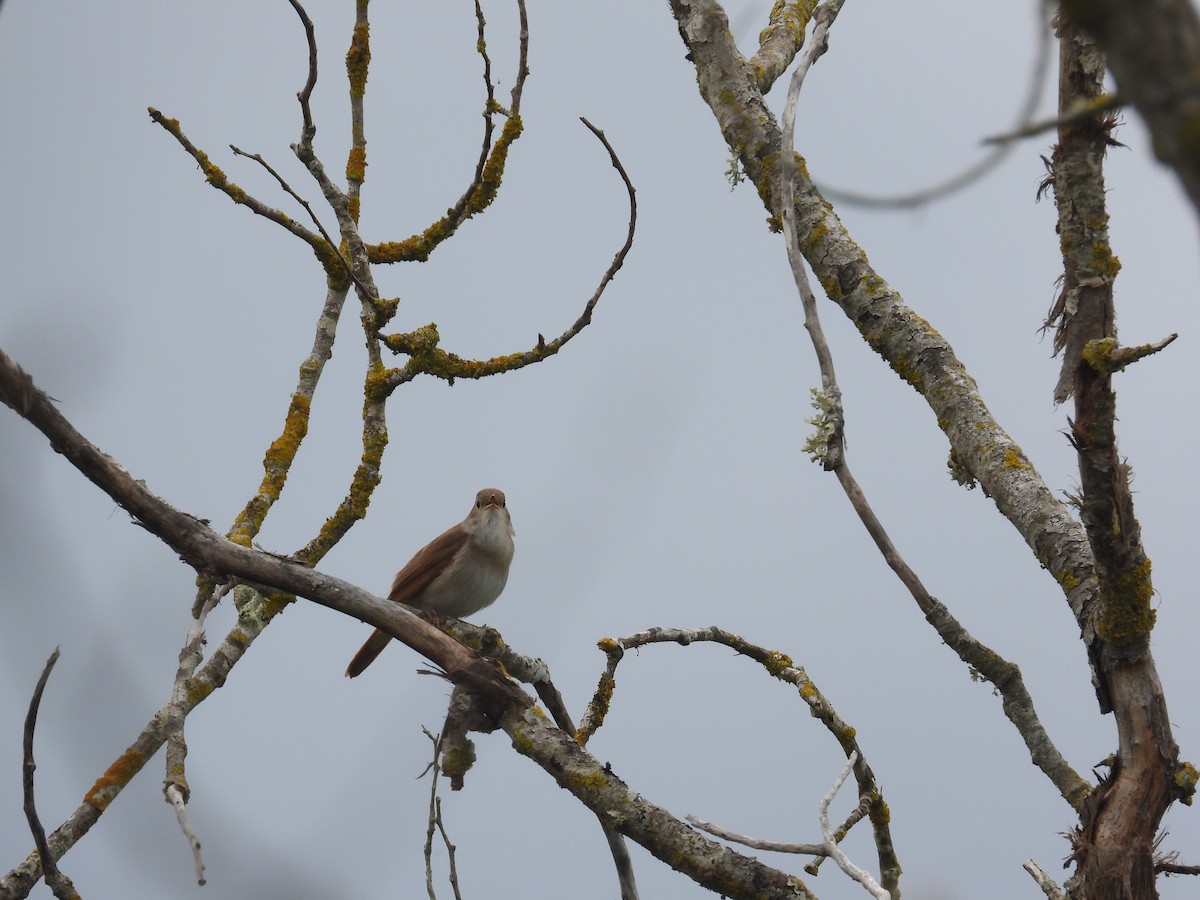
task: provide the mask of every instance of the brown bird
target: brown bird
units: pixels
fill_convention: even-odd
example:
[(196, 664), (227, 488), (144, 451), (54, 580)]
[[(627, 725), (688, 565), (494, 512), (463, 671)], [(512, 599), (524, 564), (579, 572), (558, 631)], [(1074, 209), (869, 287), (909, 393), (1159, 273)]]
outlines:
[[(478, 492), (474, 505), (467, 517), (418, 551), (395, 577), (388, 596), (389, 600), (442, 615), (462, 618), (476, 613), (495, 601), (504, 589), (514, 551), (513, 529), (504, 493), (489, 487)], [(359, 675), (372, 663), (392, 638), (385, 632), (377, 628), (351, 661), (346, 671), (347, 678)]]

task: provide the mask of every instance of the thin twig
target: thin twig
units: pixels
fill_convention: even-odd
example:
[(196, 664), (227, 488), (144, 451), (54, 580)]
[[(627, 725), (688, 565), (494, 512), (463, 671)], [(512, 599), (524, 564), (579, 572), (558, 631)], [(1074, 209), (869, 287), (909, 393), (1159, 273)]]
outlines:
[(440, 799), (437, 794), (440, 771), (441, 740), (423, 727), (423, 732), (431, 741), (433, 748), (432, 761), (425, 771), (431, 773), (431, 785), (426, 837), (424, 845), (424, 855), (426, 866), (426, 888), (430, 900), (436, 900), (436, 893), (433, 882), (433, 839), (435, 831), (440, 834), (448, 855), (449, 880), (456, 900), (461, 900), (461, 896), (456, 865), (456, 847), (449, 838), (442, 817)]
[(795, 159), (793, 149), (796, 103), (807, 71), (826, 47), (826, 33), (841, 4), (831, 3), (827, 13), (822, 5), (813, 17), (817, 24), (811, 43), (793, 74), (781, 123), (781, 218), (789, 262), (804, 310), (805, 322), (820, 367), (823, 394), (828, 404), (828, 444), (823, 456), (825, 468), (833, 470), (850, 503), (885, 560), (945, 642), (969, 665), (994, 684), (1004, 698), (1004, 711), (1024, 739), (1034, 761), (1053, 782), (1073, 808), (1077, 808), (1091, 788), (1058, 751), (1041, 724), (1017, 666), (976, 640), (930, 592), (896, 547), (882, 522), (875, 514), (846, 460), (843, 438), (844, 420), (832, 356), (821, 327), (816, 299), (808, 279), (797, 236), (794, 199)]
[(780, 842), (757, 838), (731, 831), (716, 824), (688, 814), (684, 819), (690, 824), (717, 837), (758, 850), (824, 857), (828, 855), (828, 850), (824, 843), (814, 844)]
[(179, 662), (165, 714), (167, 741), (163, 787), (164, 797), (174, 810), (180, 827), (192, 850), (197, 883), (203, 886), (206, 882), (205, 871), (200, 842), (187, 812), (190, 790), (186, 777), (187, 746), (184, 731), (186, 719), (189, 709), (189, 694), (193, 685), (192, 677), (203, 659), (203, 646), (205, 642), (204, 624), (208, 615), (234, 586), (233, 579), (229, 579), (214, 588), (195, 613), (179, 655)]
[(315, 29), (313, 23), (299, 0), (289, 0), (305, 28), (307, 45), (309, 53), (307, 81), (302, 90), (296, 95), (301, 106), (305, 132), (315, 136), (316, 129), (311, 116), (310, 99), (317, 80), (317, 48), (315, 38)]
[[(825, 196), (834, 201), (879, 210), (911, 210), (950, 195), (974, 183), (999, 165), (1009, 154), (1015, 145), (1011, 141), (1000, 143), (984, 140), (994, 144), (990, 152), (958, 173), (934, 185), (904, 194), (889, 196), (874, 195), (822, 185), (821, 189)], [(1044, 20), (1043, 5), (1039, 4), (1039, 34), (1041, 38), (1023, 104), (1017, 115), (1013, 131), (1020, 132), (1031, 120), (1043, 94), (1049, 71), (1053, 45), (1050, 30)]]
[(328, 244), (330, 253), (334, 254), (341, 262), (348, 276), (361, 290), (366, 291), (365, 286), (358, 280), (349, 263), (341, 253), (336, 242), (332, 238), (322, 224), (312, 209), (310, 204), (294, 190), (282, 176), (258, 153), (247, 153), (231, 143), (230, 148), (236, 155), (256, 161), (274, 177), (282, 189), (296, 200), (305, 210), (323, 238)]
[(56, 898), (78, 897), (71, 880), (59, 870), (37, 813), (34, 792), (34, 773), (36, 769), (33, 752), (33, 744), (37, 718), (42, 696), (50, 675), (60, 655), (57, 646), (45, 664), (32, 695), (24, 725), (23, 744), (23, 791), (25, 815), (41, 860), (44, 878)]
[(1078, 101), (1069, 108), (1055, 117), (1027, 123), (1008, 132), (983, 138), (985, 144), (1002, 144), (1040, 135), (1044, 132), (1058, 130), (1121, 109), (1126, 103), (1119, 94), (1103, 94), (1090, 101)]
[(862, 885), (877, 900), (891, 900), (892, 894), (881, 886), (869, 873), (852, 863), (849, 858), (840, 848), (829, 823), (828, 807), (853, 769), (857, 759), (857, 751), (851, 753), (845, 765), (829, 791), (822, 799), (819, 805), (819, 820), (826, 850), (846, 875)]
[(224, 172), (211, 161), (207, 153), (195, 146), (183, 132), (178, 120), (166, 116), (160, 111), (152, 107), (147, 110), (152, 120), (164, 128), (197, 163), (209, 184), (226, 194), (235, 204), (244, 205), (254, 213), (279, 225), (303, 240), (319, 251), (327, 245), (318, 233), (311, 231), (278, 209), (270, 207), (249, 194), (246, 190), (228, 179)]
[[(822, 722), (847, 755), (855, 754), (854, 770), (863, 811), (875, 813), (871, 818), (880, 867), (889, 890), (896, 886), (901, 867), (895, 855), (886, 808), (881, 789), (857, 742), (855, 730), (844, 721), (802, 668), (787, 655), (752, 643), (738, 635), (713, 626), (699, 629), (653, 628), (617, 639), (605, 638), (599, 642), (599, 647), (608, 657), (608, 669), (602, 679), (609, 678), (609, 688), (596, 692), (606, 694), (605, 711), (615, 685), (615, 667), (629, 649), (660, 643), (677, 643), (685, 647), (696, 642), (719, 643), (760, 664), (773, 676), (793, 685), (814, 716)], [(851, 815), (838, 833), (840, 839), (863, 815)]]
[(187, 798), (183, 790), (175, 783), (168, 783), (164, 789), (164, 795), (167, 801), (175, 811), (179, 825), (192, 850), (195, 871), (198, 885), (202, 886), (206, 884), (205, 867), (201, 851), (201, 844), (189, 817), (187, 810)]
[[(485, 35), (486, 25), (481, 5), (476, 4), (477, 30), (477, 49), (483, 59), (486, 97), (483, 115), (485, 120), (483, 142), (471, 182), (445, 216), (426, 227), (424, 231), (402, 240), (368, 245), (367, 249), (373, 263), (393, 263), (403, 261), (425, 261), (435, 249), (455, 234), (462, 223), (485, 210), (497, 196), (510, 148), (524, 131), (520, 112), (524, 85), (529, 72), (528, 65), (529, 28), (525, 0), (518, 0), (519, 29), (518, 63), (508, 109), (502, 107), (495, 99)], [(493, 144), (495, 114), (504, 115), (507, 119), (498, 139)]]
[(541, 361), (555, 354), (591, 322), (593, 312), (603, 293), (621, 268), (633, 244), (637, 221), (636, 189), (604, 132), (582, 117), (582, 122), (601, 142), (609, 154), (610, 160), (625, 185), (629, 201), (629, 220), (626, 237), (577, 320), (555, 339), (547, 342), (540, 333), (533, 348), (522, 353), (504, 355), (488, 360), (467, 360), (439, 348), (436, 329), (431, 326), (406, 334), (391, 334), (383, 337), (384, 344), (394, 352), (411, 354), (404, 367), (390, 371), (384, 381), (389, 391), (424, 372), (452, 383), (457, 379), (477, 379), (504, 372), (513, 371)]

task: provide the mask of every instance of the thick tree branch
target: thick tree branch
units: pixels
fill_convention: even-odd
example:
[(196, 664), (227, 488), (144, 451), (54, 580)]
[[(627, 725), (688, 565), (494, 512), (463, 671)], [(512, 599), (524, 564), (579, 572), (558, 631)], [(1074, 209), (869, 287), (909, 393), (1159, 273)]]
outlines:
[[(949, 441), (963, 478), (977, 481), (1061, 586), (1082, 629), (1087, 624), (1081, 610), (1097, 591), (1093, 559), (1085, 533), (1063, 503), (1055, 496), (1021, 450), (990, 413), (974, 381), (949, 344), (929, 323), (917, 315), (874, 269), (812, 181), (800, 159), (795, 176), (795, 213), (801, 250), (829, 298), (839, 306), (869, 344), (897, 373), (926, 399)], [(778, 190), (781, 136), (772, 111), (765, 104), (752, 71), (735, 47), (724, 12), (714, 0), (672, 0), (671, 6), (696, 66), (700, 93), (712, 109), (728, 145), (736, 151), (768, 210), (777, 217), (780, 209)]]
[(767, 26), (759, 36), (760, 46), (748, 62), (755, 72), (759, 89), (764, 95), (770, 90), (774, 83), (787, 69), (804, 44), (806, 29), (819, 0), (781, 0), (772, 7)]
[[(380, 628), (437, 664), (449, 681), (470, 691), (483, 714), (508, 733), (516, 750), (537, 763), (611, 828), (635, 840), (657, 857), (702, 885), (734, 898), (788, 900), (813, 896), (798, 879), (705, 838), (630, 788), (533, 706), (533, 701), (496, 666), (403, 607), (289, 559), (237, 545), (208, 528), (204, 522), (167, 504), (77, 432), (19, 366), (0, 350), (0, 399), (45, 434), (53, 447), (148, 529), (199, 571), (225, 575), (306, 598)], [(69, 831), (60, 830), (49, 842), (57, 858), (95, 822), (115, 794), (104, 777), (91, 792)], [(165, 740), (166, 724), (157, 717), (143, 733), (144, 740), (113, 766), (116, 792)], [(0, 881), (0, 898), (23, 897), (41, 874), (37, 855), (33, 855)]]
[[(991, 418), (970, 377), (941, 336), (908, 308), (877, 276), (810, 181), (799, 157), (793, 154), (791, 138), (795, 102), (806, 71), (823, 51), (827, 31), (841, 5), (835, 2), (817, 8), (815, 36), (793, 75), (782, 127), (777, 129), (731, 39), (721, 8), (709, 2), (674, 5), (700, 74), (701, 92), (715, 112), (731, 146), (744, 146), (743, 163), (773, 211), (778, 209), (793, 274), (804, 305), (804, 318), (821, 367), (822, 463), (833, 471), (884, 558), (947, 645), (1002, 693), (1004, 711), (1022, 736), (1033, 760), (1075, 809), (1092, 788), (1066, 761), (1041, 724), (1018, 668), (975, 639), (929, 591), (901, 556), (847, 466), (841, 440), (842, 426), (840, 392), (800, 252), (804, 253), (829, 294), (857, 323), (868, 341), (905, 378), (925, 394), (958, 455), (960, 443), (976, 464), (980, 479), (996, 499), (1009, 498), (1009, 509), (1028, 517), (1031, 491), (1042, 512), (1054, 511), (1058, 529), (1078, 528), (1008, 437)], [(1022, 520), (1005, 512), (1036, 549), (1044, 534), (1042, 522)], [(740, 85), (735, 106), (721, 85)], [(1007, 474), (1016, 468), (1030, 485), (1014, 484)], [(971, 428), (960, 427), (959, 416), (970, 416)], [(1002, 461), (994, 457), (1004, 447)], [(1078, 565), (1090, 565), (1085, 555)]]
[[(1063, 348), (1063, 369), (1055, 399), (1076, 398), (1071, 438), (1079, 456), (1081, 517), (1095, 558), (1100, 591), (1083, 612), (1096, 637), (1089, 648), (1099, 680), (1115, 714), (1119, 744), (1111, 775), (1084, 805), (1071, 857), (1078, 862), (1078, 897), (1133, 898), (1154, 896), (1154, 840), (1161, 818), (1174, 798), (1191, 796), (1180, 791), (1174, 777), (1181, 767), (1149, 641), (1155, 621), (1150, 561), (1142, 545), (1129, 482), (1130, 469), (1119, 457), (1115, 430), (1116, 399), (1111, 375), (1118, 366), (1113, 282), (1120, 267), (1108, 241), (1103, 164), (1112, 119), (1089, 119), (1061, 126), (1051, 165), (1064, 267), (1055, 346)], [(1060, 111), (1101, 96), (1105, 60), (1093, 42), (1064, 19), (1060, 28)]]

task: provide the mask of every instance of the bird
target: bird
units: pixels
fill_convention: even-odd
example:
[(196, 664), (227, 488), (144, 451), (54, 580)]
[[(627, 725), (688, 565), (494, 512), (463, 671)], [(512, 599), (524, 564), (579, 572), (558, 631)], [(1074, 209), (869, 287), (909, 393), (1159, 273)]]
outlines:
[[(395, 577), (388, 595), (389, 600), (442, 616), (461, 618), (472, 615), (493, 603), (505, 588), (514, 551), (514, 532), (504, 493), (497, 488), (485, 488), (477, 493), (473, 507), (463, 521), (451, 527), (417, 552)], [(377, 628), (352, 659), (345, 674), (352, 678), (362, 673), (384, 649), (392, 636)]]

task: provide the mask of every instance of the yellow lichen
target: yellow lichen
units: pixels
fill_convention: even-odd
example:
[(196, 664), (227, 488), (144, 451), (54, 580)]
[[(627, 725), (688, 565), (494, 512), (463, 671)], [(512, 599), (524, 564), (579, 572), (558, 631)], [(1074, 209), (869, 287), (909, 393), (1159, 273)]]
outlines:
[(1180, 763), (1174, 774), (1174, 782), (1176, 789), (1176, 796), (1186, 805), (1191, 805), (1196, 791), (1197, 784), (1200, 780), (1200, 772), (1191, 762), (1184, 762)]
[(790, 656), (778, 651), (771, 651), (764, 662), (764, 666), (771, 675), (778, 677), (787, 669), (794, 668), (794, 662)]
[(1151, 578), (1151, 561), (1145, 557), (1135, 568), (1113, 580), (1109, 590), (1104, 594), (1102, 612), (1097, 624), (1097, 632), (1103, 640), (1110, 643), (1121, 644), (1147, 637), (1155, 625), (1156, 614), (1151, 605), (1153, 590)]
[(1005, 468), (1012, 469), (1032, 469), (1033, 467), (1028, 461), (1020, 449), (1014, 446), (1010, 446), (1005, 451), (1003, 464)]
[(365, 147), (360, 146), (356, 146), (351, 148), (348, 156), (346, 168), (346, 174), (347, 180), (362, 183), (365, 179), (365, 169), (367, 165)]
[(131, 779), (139, 772), (146, 762), (144, 754), (131, 749), (124, 753), (113, 762), (103, 775), (97, 780), (84, 798), (85, 802), (103, 811)]
[(365, 23), (359, 23), (354, 27), (351, 44), (346, 56), (345, 62), (352, 96), (360, 98), (364, 96), (370, 59), (369, 34), (369, 26)]

